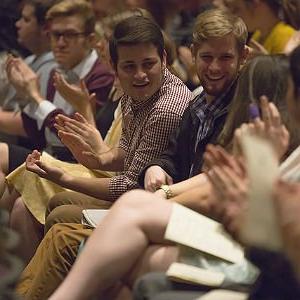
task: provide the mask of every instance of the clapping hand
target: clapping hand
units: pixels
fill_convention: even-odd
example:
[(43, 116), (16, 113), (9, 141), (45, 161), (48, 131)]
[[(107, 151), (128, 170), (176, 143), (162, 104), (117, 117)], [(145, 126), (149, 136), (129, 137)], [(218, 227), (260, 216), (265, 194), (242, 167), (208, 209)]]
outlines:
[(285, 154), (288, 148), (289, 144), (289, 133), (285, 126), (282, 122), (280, 114), (276, 106), (271, 102), (269, 102), (266, 96), (260, 97), (261, 116), (257, 115), (252, 121), (253, 122), (247, 124), (243, 124), (240, 128), (235, 131), (234, 144), (234, 154), (241, 154), (241, 139), (244, 134), (250, 134), (255, 135), (263, 139), (267, 140), (273, 147), (279, 159)]
[(98, 157), (101, 153), (106, 152), (110, 150), (105, 143), (100, 133), (93, 125), (89, 124), (85, 118), (80, 114), (76, 113), (73, 119), (63, 115), (58, 115), (56, 118), (56, 122), (55, 126), (58, 131), (58, 135), (64, 145), (69, 148), (69, 149), (78, 162), (89, 168), (94, 169), (98, 169), (102, 167), (99, 161)]
[(9, 56), (6, 63), (6, 70), (8, 78), (10, 82), (14, 87), (16, 89), (17, 93), (28, 99), (37, 103), (41, 102), (43, 99), (40, 93), (39, 79), (37, 74), (20, 58), (16, 58), (12, 56)]
[(207, 168), (206, 173), (207, 176), (212, 185), (215, 199), (217, 200), (212, 208), (215, 216), (220, 219), (225, 227), (231, 235), (238, 239), (240, 227), (241, 227), (243, 217), (243, 213), (247, 207), (248, 191), (248, 180), (246, 174), (244, 163), (239, 159), (237, 159), (228, 153), (222, 147), (218, 146), (209, 145), (206, 150), (204, 157)]
[(92, 106), (96, 101), (96, 94), (89, 94), (89, 92), (84, 81), (85, 80), (80, 80), (80, 84), (78, 85), (73, 84), (69, 84), (60, 73), (56, 72), (53, 77), (56, 90), (60, 93), (63, 98), (67, 101), (79, 112), (85, 114), (89, 110), (93, 111)]

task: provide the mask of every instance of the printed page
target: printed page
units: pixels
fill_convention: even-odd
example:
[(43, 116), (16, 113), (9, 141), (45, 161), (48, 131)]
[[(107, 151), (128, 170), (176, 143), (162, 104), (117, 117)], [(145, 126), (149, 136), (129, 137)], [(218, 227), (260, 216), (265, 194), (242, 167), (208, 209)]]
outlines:
[(223, 229), (222, 225), (215, 221), (193, 211), (181, 205), (174, 203), (171, 215), (165, 234), (165, 238), (180, 244), (185, 245), (190, 247), (220, 258), (229, 262), (236, 263), (241, 262), (244, 257), (243, 249), (234, 241), (227, 234)]
[(107, 214), (109, 210), (107, 209), (86, 209), (82, 211), (82, 224), (92, 228), (96, 228), (96, 227)]
[(300, 180), (300, 147), (299, 147), (293, 151), (285, 160), (280, 166), (279, 171), (280, 169), (280, 177), (284, 180), (291, 182), (299, 182)]
[(220, 286), (223, 282), (225, 277), (222, 273), (204, 269), (190, 265), (185, 264), (175, 262), (177, 263), (172, 263), (168, 270), (167, 269), (166, 275), (171, 279), (175, 281), (190, 283), (195, 284), (202, 284), (202, 285), (215, 287)]
[(246, 212), (245, 219), (241, 232), (241, 239), (247, 244), (263, 248), (269, 250), (277, 251), (281, 249), (282, 245), (272, 199), (272, 190), (274, 182), (279, 177), (279, 170), (276, 156), (271, 146), (268, 142), (256, 137), (247, 135), (243, 137), (242, 142), (243, 150), (246, 158), (249, 181), (249, 207)]
[(248, 299), (248, 295), (244, 293), (226, 290), (220, 290), (217, 290), (209, 292), (205, 295), (198, 298), (195, 300), (246, 300)]

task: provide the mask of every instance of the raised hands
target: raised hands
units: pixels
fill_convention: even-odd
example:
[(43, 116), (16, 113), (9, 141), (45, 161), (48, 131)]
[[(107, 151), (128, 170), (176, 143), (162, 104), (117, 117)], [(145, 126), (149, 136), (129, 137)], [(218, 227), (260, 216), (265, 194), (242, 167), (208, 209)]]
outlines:
[(35, 150), (30, 154), (29, 154), (26, 160), (26, 168), (27, 170), (36, 174), (43, 178), (47, 179), (54, 182), (54, 183), (61, 184), (67, 176), (62, 169), (56, 167), (50, 166), (50, 165), (46, 163), (41, 161), (41, 153), (36, 150)]
[(254, 118), (252, 123), (244, 124), (235, 132), (234, 145), (234, 153), (240, 154), (241, 137), (245, 134), (252, 134), (260, 137), (269, 141), (272, 145), (277, 154), (278, 158), (281, 159), (288, 149), (290, 136), (288, 131), (282, 122), (280, 114), (276, 106), (271, 102), (269, 102), (266, 96), (260, 97), (261, 117), (259, 115)]
[(102, 167), (99, 161), (98, 156), (102, 153), (109, 151), (110, 149), (103, 140), (101, 135), (97, 129), (92, 125), (80, 114), (76, 113), (73, 119), (63, 115), (58, 115), (56, 118), (56, 122), (55, 126), (58, 131), (58, 135), (64, 145), (68, 147), (78, 162), (89, 168), (94, 169), (98, 169)]
[(40, 93), (39, 79), (37, 74), (20, 58), (16, 58), (12, 56), (9, 56), (6, 63), (6, 70), (8, 78), (10, 82), (16, 89), (17, 93), (28, 99), (37, 103), (41, 102), (43, 99)]
[(85, 83), (84, 80), (80, 80), (79, 86), (74, 84), (69, 84), (60, 73), (56, 72), (54, 75), (54, 84), (56, 89), (66, 101), (68, 101), (75, 109), (77, 111), (83, 115), (87, 119), (90, 124), (95, 124), (93, 116), (93, 111), (92, 104), (96, 102), (96, 96), (94, 93), (90, 95)]

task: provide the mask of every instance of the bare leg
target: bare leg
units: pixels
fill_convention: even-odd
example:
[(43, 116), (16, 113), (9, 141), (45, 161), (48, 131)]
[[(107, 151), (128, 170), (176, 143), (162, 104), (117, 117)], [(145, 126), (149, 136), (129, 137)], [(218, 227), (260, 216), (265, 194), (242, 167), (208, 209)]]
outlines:
[(146, 250), (150, 243), (157, 244), (167, 244), (164, 240), (164, 233), (168, 222), (172, 207), (172, 203), (157, 197), (156, 195), (142, 191), (133, 191), (125, 194), (113, 206), (109, 214), (104, 219), (100, 226), (95, 230), (89, 239), (83, 251), (74, 265), (71, 271), (63, 283), (49, 299), (53, 300), (64, 299), (80, 300), (89, 299), (93, 296), (102, 293), (125, 276), (136, 264), (141, 256)]
[(10, 225), (14, 230), (18, 232), (21, 240), (19, 244), (20, 245), (17, 251), (20, 256), (24, 261), (26, 266), (34, 254), (43, 236), (43, 227), (33, 216), (27, 208), (24, 203), (20, 196), (15, 202), (11, 213), (10, 220)]

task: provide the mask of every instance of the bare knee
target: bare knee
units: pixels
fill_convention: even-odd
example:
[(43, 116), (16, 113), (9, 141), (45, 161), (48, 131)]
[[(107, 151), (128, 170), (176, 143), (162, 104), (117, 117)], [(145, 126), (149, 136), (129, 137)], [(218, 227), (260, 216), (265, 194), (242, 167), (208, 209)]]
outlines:
[(144, 209), (148, 209), (151, 204), (153, 204), (153, 201), (155, 201), (157, 197), (156, 195), (142, 190), (132, 190), (122, 195), (117, 201), (113, 208), (117, 207), (120, 209), (127, 209), (139, 211), (139, 212)]
[(82, 215), (82, 208), (76, 205), (60, 205), (62, 206), (58, 206), (52, 210), (48, 216), (47, 216), (45, 224), (45, 233), (53, 226), (58, 223), (76, 223), (80, 224), (81, 223)]
[(67, 200), (69, 199), (69, 192), (60, 192), (55, 195), (49, 200), (46, 211), (46, 219), (51, 212), (52, 211), (58, 207), (64, 205), (72, 204), (71, 201)]

